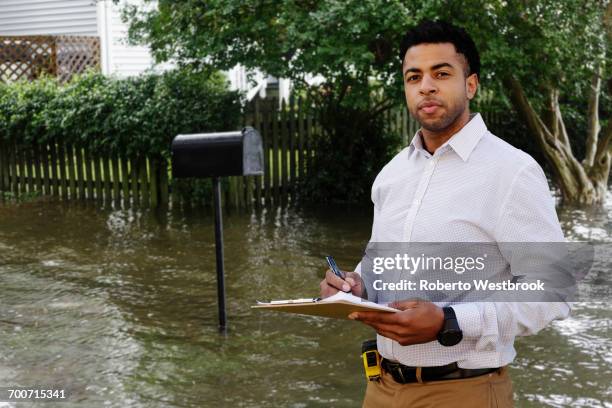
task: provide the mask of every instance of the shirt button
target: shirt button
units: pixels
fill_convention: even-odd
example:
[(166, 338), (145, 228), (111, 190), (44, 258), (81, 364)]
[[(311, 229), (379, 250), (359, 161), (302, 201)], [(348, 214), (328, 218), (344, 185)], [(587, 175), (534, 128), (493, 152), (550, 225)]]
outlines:
[(418, 199), (414, 199), (413, 202), (414, 205), (416, 206), (420, 205), (420, 200)]

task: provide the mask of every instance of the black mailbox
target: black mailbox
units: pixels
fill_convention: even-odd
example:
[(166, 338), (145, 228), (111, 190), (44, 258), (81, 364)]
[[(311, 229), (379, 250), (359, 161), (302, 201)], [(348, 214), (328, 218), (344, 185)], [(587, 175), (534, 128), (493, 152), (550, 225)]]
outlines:
[(262, 141), (259, 133), (251, 127), (245, 127), (242, 131), (201, 134), (179, 135), (174, 138), (171, 148), (173, 177), (179, 177), (212, 178), (215, 214), (215, 236), (219, 325), (221, 331), (225, 332), (226, 328), (225, 293), (224, 277), (223, 234), (220, 184), (219, 177), (224, 176), (251, 175), (262, 175), (264, 168)]
[(261, 137), (253, 127), (246, 127), (241, 131), (200, 134), (179, 135), (175, 137), (172, 143), (172, 163), (173, 177), (210, 177), (244, 175), (263, 175), (263, 153)]

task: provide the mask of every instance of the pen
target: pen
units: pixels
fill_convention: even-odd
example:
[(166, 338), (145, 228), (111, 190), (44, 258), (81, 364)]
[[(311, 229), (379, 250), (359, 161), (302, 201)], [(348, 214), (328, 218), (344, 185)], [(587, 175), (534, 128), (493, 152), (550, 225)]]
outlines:
[(346, 278), (345, 274), (341, 271), (339, 269), (335, 261), (332, 256), (326, 256), (326, 260), (330, 268), (335, 275), (344, 280), (346, 279)]

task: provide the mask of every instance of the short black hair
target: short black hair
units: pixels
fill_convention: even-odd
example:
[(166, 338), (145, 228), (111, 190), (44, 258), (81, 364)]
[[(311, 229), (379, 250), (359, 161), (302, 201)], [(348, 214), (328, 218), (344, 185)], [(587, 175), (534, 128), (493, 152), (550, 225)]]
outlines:
[(462, 28), (445, 21), (440, 20), (436, 21), (428, 20), (421, 20), (417, 26), (407, 31), (401, 41), (399, 58), (402, 63), (409, 48), (420, 44), (435, 43), (453, 43), (457, 53), (464, 55), (467, 60), (469, 67), (468, 76), (475, 73), (480, 78), (480, 59), (478, 51), (474, 42), (468, 33)]

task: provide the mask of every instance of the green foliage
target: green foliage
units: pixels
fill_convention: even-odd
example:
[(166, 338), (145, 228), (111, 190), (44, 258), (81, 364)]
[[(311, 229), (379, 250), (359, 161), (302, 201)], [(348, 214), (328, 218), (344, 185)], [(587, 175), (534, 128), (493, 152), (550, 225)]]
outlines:
[[(373, 108), (376, 100), (383, 99), (390, 106), (404, 103), (400, 61), (397, 57), (400, 39), (407, 29), (423, 18), (444, 19), (465, 27), (474, 39), (481, 53), (482, 65), (481, 91), (493, 96), (488, 109), (511, 112), (502, 80), (511, 75), (519, 79), (532, 104), (542, 115), (549, 88), (559, 89), (561, 106), (574, 145), (583, 145), (586, 110), (590, 79), (597, 66), (604, 66), (604, 78), (610, 77), (609, 45), (606, 41), (603, 16), (609, 0), (545, 0), (535, 1), (513, 0), (427, 0), (423, 1), (377, 0), (182, 0), (145, 0), (146, 7), (128, 7), (124, 13), (130, 21), (130, 35), (133, 40), (149, 44), (158, 61), (173, 59), (184, 65), (213, 69), (228, 69), (239, 63), (248, 68), (257, 68), (274, 76), (289, 78), (315, 101), (320, 115), (335, 111), (336, 119), (329, 117), (325, 125), (326, 136), (318, 142), (317, 167), (321, 173), (315, 179), (326, 180), (336, 172), (338, 180), (349, 180), (352, 174), (362, 176), (370, 173), (366, 166), (367, 150), (356, 148), (350, 156), (342, 148), (350, 139), (358, 146), (386, 141), (385, 137), (370, 139), (369, 134), (385, 135), (384, 129), (375, 130), (369, 125), (348, 131), (345, 122), (361, 122), (362, 116), (382, 125), (375, 117), (385, 110)], [(512, 137), (520, 147), (528, 146), (530, 137), (517, 126)], [(311, 87), (306, 84), (306, 77), (320, 75), (326, 79), (322, 86)], [(364, 196), (361, 192), (371, 177), (366, 176), (350, 195)], [(602, 118), (610, 111), (610, 98), (603, 97), (601, 102)], [(324, 191), (327, 181), (321, 184), (318, 195), (330, 197), (335, 191)], [(337, 168), (337, 163), (343, 163), (344, 168)]]
[[(320, 118), (322, 126), (329, 129), (314, 140), (315, 154), (307, 178), (303, 181), (303, 190), (306, 197), (316, 202), (341, 202), (364, 203), (370, 200), (371, 185), (380, 169), (397, 153), (402, 141), (401, 135), (391, 132), (387, 122), (379, 115), (369, 116), (368, 112), (357, 108), (339, 107), (327, 104), (327, 109), (322, 111)], [(341, 137), (344, 135), (351, 135), (351, 137)]]
[[(45, 78), (32, 82), (21, 82), (10, 84), (0, 84), (0, 139), (21, 145), (43, 144), (59, 140), (69, 144), (88, 148), (94, 154), (117, 154), (121, 157), (160, 155), (169, 159), (171, 142), (176, 134), (234, 130), (239, 127), (241, 115), (241, 101), (238, 93), (228, 91), (225, 78), (219, 74), (207, 74), (182, 70), (123, 79), (111, 78), (95, 73), (89, 73), (74, 79), (62, 87), (54, 79)], [(175, 191), (185, 199), (199, 201), (210, 198), (210, 184), (208, 180), (173, 180)]]
[(39, 191), (35, 191), (23, 192), (19, 194), (14, 193), (9, 191), (3, 191), (0, 198), (5, 203), (18, 204), (30, 202), (34, 201), (40, 198), (41, 195)]
[[(608, 0), (545, 0), (533, 1), (511, 0), (464, 0), (450, 2), (442, 8), (433, 1), (426, 2), (421, 6), (411, 5), (409, 10), (419, 16), (442, 18), (450, 20), (465, 27), (474, 39), (480, 51), (482, 62), (481, 87), (494, 90), (498, 98), (504, 98), (503, 78), (511, 75), (519, 79), (532, 104), (541, 112), (549, 89), (558, 88), (561, 95), (577, 97), (584, 101), (584, 115), (591, 77), (597, 65), (605, 63), (607, 47), (603, 19)], [(610, 68), (608, 60), (606, 69)]]
[(188, 178), (184, 179), (173, 179), (172, 184), (173, 194), (180, 196), (183, 202), (188, 202), (197, 206), (206, 203), (210, 204), (213, 196), (212, 183), (212, 179), (203, 179)]
[[(465, 27), (477, 43), (482, 57), (483, 86), (502, 90), (500, 79), (509, 73), (520, 78), (531, 97), (539, 97), (544, 86), (560, 86), (572, 94), (584, 92), (596, 64), (605, 59), (606, 44), (603, 16), (608, 0), (543, 0), (535, 1), (513, 0), (433, 0), (404, 2), (399, 0), (299, 0), (247, 0), (238, 2), (233, 0), (183, 0), (155, 0), (159, 8), (130, 6), (125, 13), (131, 24), (130, 33), (132, 39), (150, 44), (159, 62), (174, 58), (181, 63), (228, 69), (239, 63), (251, 68), (258, 68), (275, 76), (291, 78), (301, 85), (307, 75), (321, 75), (338, 89), (352, 85), (353, 102), (365, 107), (373, 89), (383, 89), (387, 95), (401, 101), (402, 81), (398, 57), (399, 40), (406, 30), (422, 18), (445, 19)], [(144, 1), (153, 5), (153, 0)]]
[(223, 77), (217, 74), (211, 77), (201, 74), (178, 71), (173, 71), (162, 74), (150, 74), (124, 79), (110, 78), (93, 72), (77, 77), (65, 86), (60, 86), (54, 79), (46, 78), (32, 82), (20, 82), (12, 84), (0, 84), (0, 139), (13, 141), (19, 144), (46, 143), (52, 140), (59, 140), (88, 148), (95, 153), (119, 153), (123, 155), (163, 155), (168, 157), (170, 144), (173, 137), (181, 133), (233, 130), (239, 126), (241, 108), (239, 94), (227, 90)]
[(244, 1), (222, 0), (211, 1), (195, 0), (176, 1), (161, 0), (155, 2), (159, 8), (131, 6), (126, 9), (126, 17), (130, 19), (130, 36), (132, 40), (148, 43), (158, 61), (165, 61), (172, 58), (182, 64), (209, 67), (216, 69), (228, 69), (239, 63), (249, 68), (258, 68), (275, 76), (293, 79), (298, 86), (304, 86), (307, 75), (323, 75), (328, 83), (346, 87), (352, 85), (351, 103), (367, 109), (369, 95), (374, 88), (392, 90), (398, 98), (401, 94), (401, 87), (394, 86), (399, 65), (393, 49), (404, 31), (415, 21), (399, 0), (385, 2), (357, 0), (293, 1), (248, 0)]
[(56, 97), (58, 89), (56, 82), (46, 77), (34, 83), (22, 82), (14, 85), (0, 84), (0, 138), (6, 140), (12, 140), (19, 143), (36, 141), (46, 133), (45, 112), (50, 102)]

